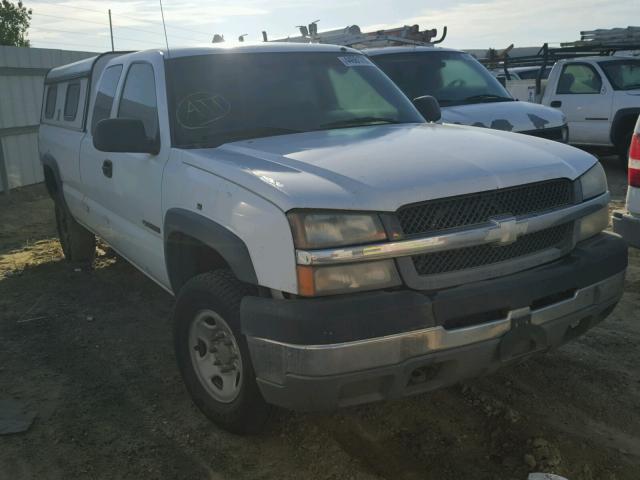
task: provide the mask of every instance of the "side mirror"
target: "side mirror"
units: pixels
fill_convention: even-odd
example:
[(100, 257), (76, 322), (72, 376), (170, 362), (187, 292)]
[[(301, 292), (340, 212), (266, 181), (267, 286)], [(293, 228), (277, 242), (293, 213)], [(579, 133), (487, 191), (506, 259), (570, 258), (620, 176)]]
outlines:
[(497, 77), (498, 82), (504, 87), (506, 88), (507, 84), (506, 83), (506, 78), (503, 76), (499, 76), (501, 77)]
[(105, 152), (148, 153), (156, 156), (160, 150), (160, 142), (156, 139), (151, 139), (147, 137), (143, 122), (139, 119), (117, 118), (111, 119), (104, 119), (98, 122), (93, 136), (93, 145), (97, 150)]
[(440, 107), (438, 102), (433, 96), (425, 95), (426, 96), (421, 96), (414, 99), (413, 102), (415, 106), (427, 122), (436, 122), (440, 120), (442, 116)]

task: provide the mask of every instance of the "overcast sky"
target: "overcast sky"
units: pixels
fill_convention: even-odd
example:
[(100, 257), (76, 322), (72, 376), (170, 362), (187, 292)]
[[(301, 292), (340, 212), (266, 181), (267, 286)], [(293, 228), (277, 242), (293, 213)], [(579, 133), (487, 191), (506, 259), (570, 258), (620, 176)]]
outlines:
[[(267, 30), (271, 39), (297, 34), (296, 25), (306, 24), (318, 19), (320, 31), (357, 24), (365, 31), (417, 23), (423, 28), (441, 28), (446, 24), (450, 31), (443, 46), (459, 48), (503, 48), (513, 43), (517, 46), (538, 46), (545, 42), (551, 43), (578, 40), (580, 31), (598, 28), (625, 27), (640, 17), (640, 0), (444, 0), (438, 1), (406, 0), (163, 0), (169, 43), (170, 47), (208, 44), (214, 33), (224, 34), (227, 40), (233, 40), (242, 34), (248, 34), (247, 41), (259, 41), (262, 30)], [(34, 47), (99, 51), (110, 50), (108, 8), (112, 10), (115, 48), (121, 50), (155, 48), (165, 45), (158, 0), (111, 1), (91, 0), (22, 0), (34, 12), (29, 37)]]

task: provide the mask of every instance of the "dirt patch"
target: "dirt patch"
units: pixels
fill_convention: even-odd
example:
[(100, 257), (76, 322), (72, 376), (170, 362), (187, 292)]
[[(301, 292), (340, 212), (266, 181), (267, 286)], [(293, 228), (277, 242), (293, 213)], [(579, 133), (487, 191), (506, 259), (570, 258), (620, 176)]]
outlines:
[[(497, 374), (445, 390), (398, 401), (343, 410), (329, 415), (303, 415), (280, 411), (267, 432), (258, 437), (241, 438), (219, 431), (194, 408), (180, 380), (173, 356), (170, 322), (172, 298), (102, 244), (92, 271), (79, 269), (64, 262), (55, 235), (52, 205), (39, 185), (0, 198), (0, 397), (18, 400), (38, 416), (28, 432), (0, 438), (0, 480), (89, 478), (94, 479), (174, 478), (179, 479), (275, 478), (378, 479), (526, 479), (528, 471), (545, 471), (562, 475), (572, 480), (638, 480), (640, 472), (640, 252), (632, 251), (624, 298), (609, 319), (582, 337), (559, 350), (506, 369)], [(625, 194), (618, 190), (624, 176), (614, 173), (614, 199), (619, 207)]]

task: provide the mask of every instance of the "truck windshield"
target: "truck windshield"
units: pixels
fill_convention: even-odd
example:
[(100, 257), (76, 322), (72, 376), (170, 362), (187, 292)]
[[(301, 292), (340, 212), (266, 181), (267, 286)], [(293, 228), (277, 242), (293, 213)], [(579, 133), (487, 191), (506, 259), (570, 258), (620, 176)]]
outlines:
[(363, 55), (344, 52), (275, 53), (224, 53), (177, 58), (166, 60), (173, 145), (182, 148), (199, 148), (214, 147), (229, 142), (252, 138), (327, 129), (386, 124), (411, 123), (425, 123), (423, 119), (411, 103), (393, 83)]
[(429, 52), (415, 52), (392, 54), (384, 54), (372, 57), (373, 61), (412, 99), (425, 95), (430, 95), (436, 98), (442, 107), (458, 105), (493, 102), (514, 101), (506, 90), (490, 72), (470, 55), (462, 52), (437, 51)]
[(640, 60), (631, 59), (625, 60), (606, 61), (598, 62), (615, 90), (625, 90), (640, 89)]

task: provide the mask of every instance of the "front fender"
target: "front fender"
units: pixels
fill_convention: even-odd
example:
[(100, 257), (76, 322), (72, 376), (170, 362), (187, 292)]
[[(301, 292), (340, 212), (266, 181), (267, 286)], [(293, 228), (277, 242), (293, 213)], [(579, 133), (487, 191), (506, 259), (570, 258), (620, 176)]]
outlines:
[(169, 239), (177, 233), (191, 237), (217, 252), (229, 266), (237, 278), (244, 282), (257, 285), (258, 281), (247, 246), (239, 237), (225, 227), (210, 219), (189, 210), (178, 208), (174, 208), (167, 211), (164, 224), (165, 261), (172, 288), (176, 292), (186, 279), (187, 275), (185, 268), (189, 267), (182, 264), (180, 256), (172, 254), (171, 249), (176, 247), (169, 246)]

